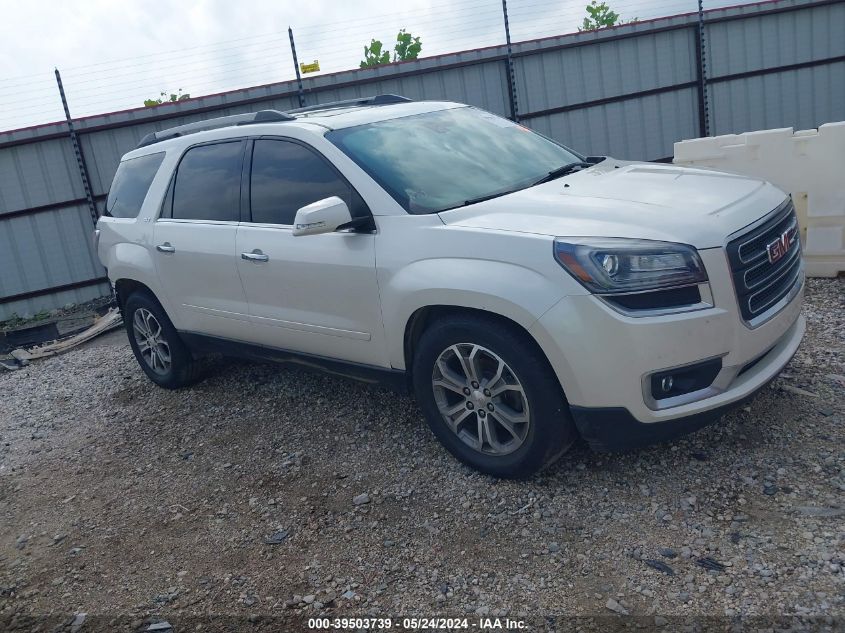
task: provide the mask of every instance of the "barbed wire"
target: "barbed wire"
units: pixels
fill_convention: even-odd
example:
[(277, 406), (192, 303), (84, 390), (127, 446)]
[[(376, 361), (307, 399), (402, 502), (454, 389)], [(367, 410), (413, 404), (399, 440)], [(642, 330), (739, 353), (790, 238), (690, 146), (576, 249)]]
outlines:
[[(292, 80), (295, 76), (286, 29), (261, 33), (199, 45), (61, 68), (64, 83), (72, 114), (77, 117), (141, 106), (144, 100), (180, 90), (194, 97)], [(402, 28), (423, 40), (421, 58), (504, 44), (502, 7), (499, 0), (455, 0), (434, 2), (424, 10), (406, 10), (293, 27), (299, 59), (304, 62), (319, 61), (320, 71), (305, 78), (358, 68), (370, 39), (379, 39), (392, 55), (395, 34)], [(37, 124), (47, 115), (64, 118), (52, 70), (41, 75), (0, 78), (0, 130)], [(512, 39), (516, 42), (564, 35), (576, 31), (586, 14), (581, 1), (578, 6), (566, 6), (543, 0), (509, 0), (508, 7)], [(641, 20), (696, 11), (696, 0), (610, 0), (611, 8), (625, 21), (637, 18)]]

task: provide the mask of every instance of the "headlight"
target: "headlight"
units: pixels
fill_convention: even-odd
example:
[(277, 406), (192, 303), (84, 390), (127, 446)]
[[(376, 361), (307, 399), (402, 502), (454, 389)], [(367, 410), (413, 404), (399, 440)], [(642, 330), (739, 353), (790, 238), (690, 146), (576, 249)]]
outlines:
[(557, 261), (574, 277), (588, 289), (599, 294), (627, 293), (669, 288), (706, 282), (707, 276), (697, 252), (693, 247), (683, 244), (657, 241), (616, 238), (557, 238), (554, 243), (554, 254)]

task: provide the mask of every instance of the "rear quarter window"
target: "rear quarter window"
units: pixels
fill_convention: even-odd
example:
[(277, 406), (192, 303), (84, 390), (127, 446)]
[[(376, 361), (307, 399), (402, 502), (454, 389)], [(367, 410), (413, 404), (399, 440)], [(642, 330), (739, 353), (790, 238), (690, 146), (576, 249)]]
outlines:
[(133, 218), (137, 217), (154, 178), (165, 156), (165, 152), (161, 152), (123, 161), (119, 165), (112, 183), (106, 202), (105, 215), (117, 218)]

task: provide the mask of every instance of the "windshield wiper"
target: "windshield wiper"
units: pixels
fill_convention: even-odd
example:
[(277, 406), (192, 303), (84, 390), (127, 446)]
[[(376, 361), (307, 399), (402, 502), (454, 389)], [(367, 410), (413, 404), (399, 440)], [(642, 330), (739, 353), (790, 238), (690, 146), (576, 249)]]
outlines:
[(521, 189), (522, 188), (518, 188), (505, 191), (498, 192), (470, 199), (463, 202), (462, 206), (467, 206), (485, 201), (513, 193)]
[(577, 161), (566, 164), (551, 171), (546, 175), (534, 182), (531, 186), (535, 186), (561, 177), (582, 169), (594, 166), (594, 163), (590, 163), (581, 161)]
[(567, 164), (555, 169), (526, 187), (521, 187), (489, 194), (464, 201), (460, 206), (467, 206), (510, 194), (525, 188), (531, 187), (566, 175), (584, 168), (592, 167), (596, 163), (578, 161)]

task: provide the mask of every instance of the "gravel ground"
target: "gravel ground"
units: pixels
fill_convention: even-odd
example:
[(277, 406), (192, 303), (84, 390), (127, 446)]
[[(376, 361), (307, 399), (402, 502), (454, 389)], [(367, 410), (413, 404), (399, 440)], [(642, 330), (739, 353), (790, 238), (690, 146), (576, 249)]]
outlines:
[(596, 454), (579, 445), (551, 469), (525, 482), (500, 481), (475, 473), (452, 459), (428, 432), (412, 399), (380, 389), (286, 367), (220, 359), (209, 361), (204, 382), (176, 393), (154, 387), (138, 368), (121, 331), (74, 351), (0, 376), (0, 630), (37, 627), (37, 617), (46, 616), (74, 631), (74, 613), (83, 633), (108, 620), (112, 629), (146, 629), (151, 622), (221, 615), (225, 619), (191, 621), (190, 630), (224, 621), (229, 628), (292, 630), (307, 616), (456, 616), (525, 619), (527, 629), (564, 629), (569, 616), (594, 617), (604, 631), (630, 614), (641, 628), (671, 627), (676, 618), (800, 616), (814, 626), (842, 630), (845, 597), (845, 280), (811, 280), (806, 305), (809, 329), (801, 349), (780, 377), (750, 403), (714, 426), (676, 442), (626, 454)]

